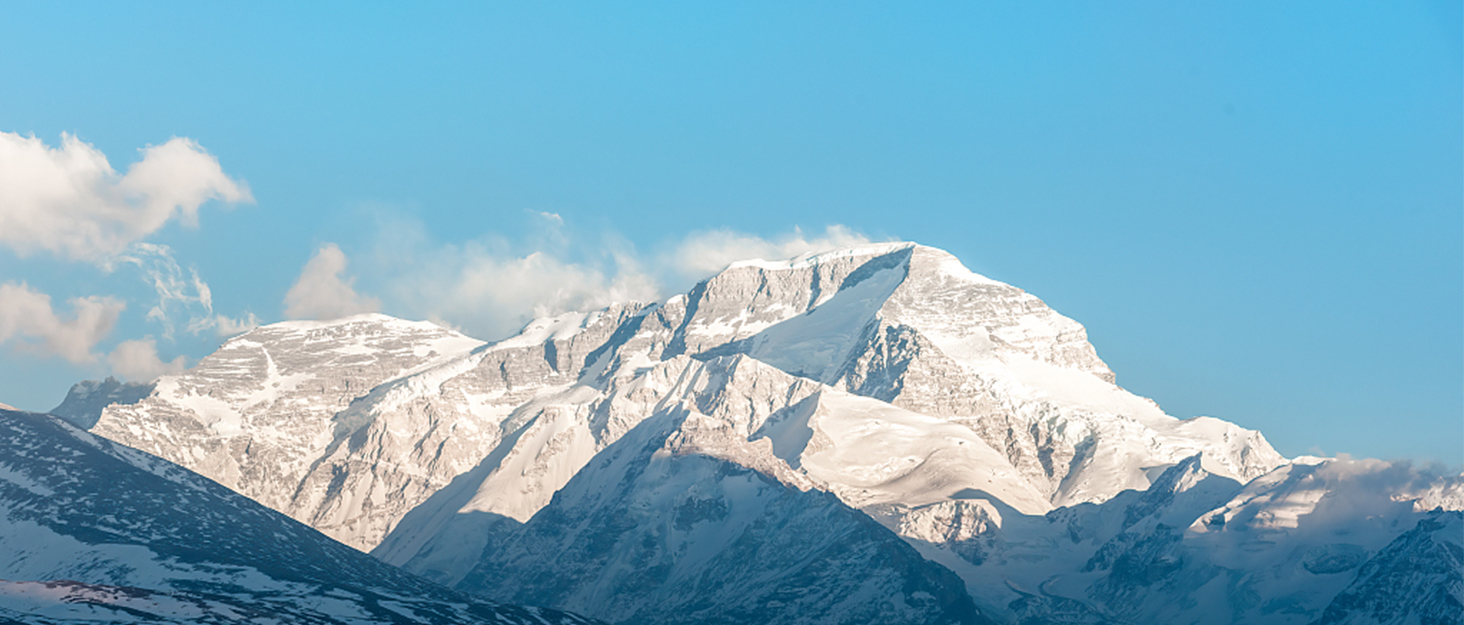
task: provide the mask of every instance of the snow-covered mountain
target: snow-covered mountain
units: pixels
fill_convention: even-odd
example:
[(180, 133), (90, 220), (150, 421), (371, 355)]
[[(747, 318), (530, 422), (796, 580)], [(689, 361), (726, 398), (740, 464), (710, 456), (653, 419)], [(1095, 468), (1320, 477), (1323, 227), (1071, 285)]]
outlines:
[(1344, 623), (1455, 623), (1464, 616), (1464, 545), (1464, 512), (1437, 510), (1392, 542), (1361, 566), (1355, 580), (1331, 601), (1316, 625)]
[[(163, 377), (141, 401), (105, 407), (92, 432), (179, 463), (362, 550), (448, 585), (502, 600), (539, 601), (619, 622), (689, 622), (737, 614), (763, 622), (962, 622), (1066, 618), (1121, 622), (1164, 619), (1308, 622), (1353, 580), (1355, 567), (1422, 520), (1426, 501), (1462, 508), (1458, 478), (1431, 478), (1384, 462), (1359, 468), (1349, 461), (1286, 461), (1257, 433), (1214, 418), (1177, 419), (1118, 386), (1078, 325), (1020, 289), (974, 274), (941, 250), (899, 242), (773, 261), (740, 262), (664, 303), (623, 305), (537, 320), (515, 337), (489, 345), (432, 325), (370, 315), (329, 322), (275, 324), (238, 336), (184, 375)], [(968, 610), (943, 575), (928, 569), (907, 547), (957, 574), (976, 606)], [(1308, 562), (1334, 562), (1331, 573), (1295, 573)], [(1349, 541), (1323, 538), (1330, 531), (1360, 532)], [(794, 602), (772, 580), (800, 589)], [(852, 595), (863, 603), (828, 603)]]
[[(1456, 495), (1464, 493), (1464, 478), (1429, 476), (1405, 466), (1385, 462), (1303, 458), (1244, 484), (1206, 472), (1197, 456), (1168, 469), (1147, 491), (1129, 491), (1101, 504), (1083, 504), (1056, 510), (1041, 517), (1009, 515), (964, 541), (930, 541), (920, 551), (962, 575), (980, 605), (1005, 604), (1014, 618), (1051, 618), (1058, 613), (1077, 622), (1130, 623), (1312, 623), (1345, 588), (1366, 576), (1362, 569), (1401, 534), (1423, 526), (1442, 510), (1431, 510), (1427, 488), (1442, 487)], [(1433, 592), (1426, 575), (1409, 586), (1393, 588), (1395, 605), (1406, 605)], [(1437, 559), (1438, 553), (1428, 552), (1417, 557)], [(1365, 618), (1335, 622), (1372, 622)]]
[[(766, 392), (789, 385), (788, 375), (740, 355), (700, 362), (684, 358), (673, 361), (657, 377), (699, 390), (697, 403), (663, 402), (647, 418), (595, 457), (597, 469), (582, 471), (520, 530), (495, 541), (457, 586), (485, 596), (513, 596), (526, 603), (585, 607), (614, 622), (704, 623), (960, 623), (983, 622), (957, 576), (925, 559), (899, 538), (779, 460), (779, 442), (747, 440), (754, 430), (792, 430), (798, 417)], [(768, 409), (744, 412), (749, 404)]]
[(101, 622), (244, 623), (588, 623), (585, 619), (561, 613), (507, 606), (469, 598), (388, 566), (176, 465), (91, 435), (49, 415), (0, 410), (0, 581), (0, 620), (25, 623)]

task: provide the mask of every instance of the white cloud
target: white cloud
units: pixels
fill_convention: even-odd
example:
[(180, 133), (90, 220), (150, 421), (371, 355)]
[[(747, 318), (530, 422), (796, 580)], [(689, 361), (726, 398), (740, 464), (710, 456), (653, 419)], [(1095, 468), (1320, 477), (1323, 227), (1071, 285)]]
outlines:
[(461, 244), (440, 243), (428, 235), (421, 221), (385, 209), (377, 214), (379, 236), (370, 253), (362, 256), (364, 274), (387, 301), (386, 311), (396, 315), (430, 320), (480, 338), (497, 339), (513, 334), (532, 318), (571, 310), (599, 308), (617, 299), (645, 299), (658, 293), (648, 278), (618, 261), (615, 255), (601, 252), (611, 245), (588, 245), (565, 236), (562, 217), (528, 210), (540, 232), (532, 233), (527, 243), (514, 244), (491, 235)]
[(206, 321), (208, 325), (204, 327), (212, 327), (219, 337), (228, 337), (244, 333), (260, 326), (260, 320), (252, 313), (247, 313), (244, 317), (234, 318), (222, 315), (217, 315)]
[(663, 300), (668, 294), (666, 284), (676, 292), (738, 260), (753, 258), (782, 259), (802, 254), (868, 243), (869, 239), (842, 226), (831, 226), (820, 236), (811, 237), (796, 229), (786, 235), (769, 239), (728, 230), (695, 233), (670, 245), (667, 252), (644, 256), (617, 235), (601, 234), (597, 240), (554, 236), (565, 232), (563, 219), (557, 215), (533, 212), (542, 218), (548, 237), (538, 237), (535, 248), (520, 249), (501, 239), (488, 237), (463, 244), (441, 244), (431, 239), (417, 220), (382, 214), (381, 233), (373, 253), (364, 257), (372, 270), (367, 272), (387, 300), (386, 310), (397, 315), (429, 319), (479, 338), (493, 340), (511, 335), (533, 318), (576, 310), (594, 310), (615, 302)]
[(286, 316), (293, 319), (331, 319), (378, 310), (381, 304), (378, 300), (358, 294), (354, 288), (354, 278), (341, 276), (348, 264), (348, 258), (334, 243), (327, 243), (320, 248), (304, 267), (300, 276), (285, 297)]
[(788, 234), (771, 239), (725, 229), (692, 233), (683, 240), (663, 263), (684, 278), (699, 279), (714, 274), (733, 262), (752, 259), (783, 260), (806, 254), (868, 244), (870, 239), (841, 225), (831, 225), (826, 228), (822, 236), (808, 238), (798, 227)]
[(659, 295), (654, 280), (639, 271), (628, 257), (604, 267), (598, 264), (568, 262), (548, 252), (536, 251), (523, 255), (499, 253), (482, 244), (471, 243), (463, 246), (448, 245), (424, 251), (403, 266), (413, 268), (388, 280), (393, 297), (406, 314), (438, 320), (478, 337), (496, 339), (512, 334), (533, 318), (569, 311), (598, 309), (616, 301), (651, 300)]
[(141, 382), (151, 381), (162, 375), (183, 372), (186, 368), (185, 356), (179, 356), (169, 362), (162, 361), (158, 355), (155, 342), (150, 336), (143, 339), (125, 341), (117, 345), (107, 357), (107, 361), (114, 375), (130, 381)]
[(121, 252), (177, 217), (187, 226), (196, 226), (199, 206), (212, 198), (236, 203), (253, 201), (246, 185), (225, 175), (216, 159), (191, 139), (178, 138), (140, 150), (142, 159), (131, 166), (125, 175), (119, 175), (99, 150), (69, 134), (63, 134), (60, 148), (50, 148), (39, 139), (0, 131), (0, 244), (23, 257), (43, 250), (75, 260), (97, 261)]
[(111, 331), (126, 304), (116, 299), (101, 297), (74, 298), (70, 300), (72, 314), (63, 318), (52, 308), (50, 296), (32, 289), (24, 283), (0, 283), (0, 344), (15, 342), (19, 348), (53, 353), (77, 365), (97, 361), (97, 355), (92, 352), (93, 347)]
[(565, 224), (563, 217), (557, 213), (544, 211), (531, 211), (550, 224), (554, 228), (562, 228)]

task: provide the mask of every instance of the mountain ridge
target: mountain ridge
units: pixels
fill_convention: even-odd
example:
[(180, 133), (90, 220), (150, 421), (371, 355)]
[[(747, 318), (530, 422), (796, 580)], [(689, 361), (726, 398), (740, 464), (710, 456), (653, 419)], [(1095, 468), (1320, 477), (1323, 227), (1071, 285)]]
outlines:
[(271, 619), (305, 623), (427, 623), (440, 622), (589, 623), (581, 617), (469, 599), (367, 556), (175, 464), (91, 435), (52, 415), (0, 410), (0, 580), (0, 615), (22, 622), (179, 622), (248, 623)]
[[(568, 484), (603, 471), (620, 438), (676, 405), (693, 415), (667, 437), (667, 453), (762, 476), (793, 490), (828, 492), (884, 529), (861, 540), (899, 539), (960, 576), (984, 619), (1055, 618), (1060, 612), (1118, 621), (1159, 616), (1153, 577), (1135, 571), (1193, 562), (1192, 579), (1208, 583), (1249, 566), (1289, 580), (1296, 560), (1213, 562), (1193, 545), (1216, 541), (1225, 549), (1247, 544), (1246, 535), (1216, 525), (1281, 512), (1297, 477), (1308, 471), (1277, 454), (1260, 434), (1208, 416), (1178, 420), (1119, 386), (1078, 325), (1020, 289), (977, 275), (943, 250), (897, 242), (807, 255), (787, 261), (743, 261), (658, 304), (629, 303), (535, 320), (512, 338), (484, 343), (439, 327), (377, 315), (330, 322), (274, 324), (235, 338), (188, 373), (164, 378), (150, 396), (134, 404), (108, 406), (93, 431), (190, 466), (362, 550), (443, 583), (485, 593), (520, 591), (465, 581), (476, 570), (504, 569), (509, 554), (495, 545), (511, 536), (560, 544), (538, 519)], [(1179, 618), (1228, 611), (1278, 622), (1297, 622), (1222, 596)], [(1418, 498), (1459, 501), (1459, 480), (1445, 476), (1419, 491)], [(1303, 546), (1332, 521), (1301, 519), (1289, 531)], [(1287, 598), (1299, 613), (1317, 614), (1332, 595)], [(1332, 464), (1377, 480), (1395, 470), (1381, 465)], [(1371, 536), (1362, 553), (1381, 548), (1392, 529), (1355, 527)], [(629, 562), (605, 561), (584, 575), (612, 575)], [(1386, 512), (1399, 525), (1422, 514), (1405, 506)], [(272, 353), (289, 360), (308, 347), (304, 363), (273, 364)], [(553, 514), (601, 519), (594, 510), (562, 510)], [(217, 379), (235, 385), (213, 394), (201, 382)], [(1329, 478), (1327, 489), (1355, 489), (1350, 479)], [(630, 485), (610, 506), (639, 497)], [(1273, 592), (1264, 585), (1241, 584), (1260, 596)], [(632, 618), (607, 607), (601, 618)], [(627, 472), (612, 483), (638, 484)], [(1323, 584), (1334, 595), (1346, 584)]]

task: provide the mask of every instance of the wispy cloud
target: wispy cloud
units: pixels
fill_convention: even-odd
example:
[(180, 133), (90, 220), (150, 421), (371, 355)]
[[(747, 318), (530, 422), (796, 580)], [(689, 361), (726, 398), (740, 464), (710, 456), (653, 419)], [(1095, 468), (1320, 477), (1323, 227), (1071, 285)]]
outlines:
[(685, 237), (661, 263), (680, 278), (695, 280), (714, 274), (733, 262), (752, 259), (771, 260), (784, 260), (804, 254), (868, 244), (871, 239), (842, 225), (830, 225), (818, 236), (808, 236), (797, 226), (789, 233), (768, 238), (726, 229), (695, 232)]
[(344, 275), (349, 260), (335, 243), (327, 243), (320, 248), (304, 267), (300, 276), (285, 296), (286, 316), (293, 319), (331, 319), (378, 310), (381, 304), (377, 299), (358, 294), (354, 287), (355, 278)]
[(162, 338), (172, 340), (176, 327), (181, 323), (189, 333), (196, 335), (206, 331), (212, 331), (219, 336), (228, 336), (252, 329), (258, 325), (257, 319), (251, 312), (238, 319), (215, 313), (213, 306), (212, 290), (199, 274), (196, 268), (190, 267), (186, 272), (175, 259), (172, 250), (167, 246), (140, 242), (134, 244), (124, 253), (107, 260), (107, 266), (126, 265), (135, 267), (157, 295), (156, 303), (147, 311), (146, 318), (162, 325)]
[(563, 217), (557, 213), (542, 211), (529, 211), (531, 212), (544, 220), (555, 228), (562, 228), (565, 224)]
[(0, 243), (22, 257), (44, 251), (74, 260), (100, 261), (126, 250), (130, 245), (157, 231), (175, 217), (187, 226), (196, 226), (199, 206), (213, 198), (229, 202), (252, 202), (247, 185), (226, 175), (216, 159), (191, 139), (177, 138), (141, 150), (141, 160), (133, 164), (124, 176), (115, 171), (101, 151), (69, 134), (63, 134), (60, 147), (51, 148), (39, 139), (0, 131)]
[(125, 303), (114, 298), (98, 297), (73, 298), (69, 302), (71, 309), (70, 315), (61, 315), (53, 308), (50, 296), (30, 288), (26, 283), (2, 283), (0, 287), (0, 344), (9, 344), (16, 348), (57, 355), (75, 364), (93, 363), (99, 358), (92, 349), (110, 333), (120, 314), (125, 308)]

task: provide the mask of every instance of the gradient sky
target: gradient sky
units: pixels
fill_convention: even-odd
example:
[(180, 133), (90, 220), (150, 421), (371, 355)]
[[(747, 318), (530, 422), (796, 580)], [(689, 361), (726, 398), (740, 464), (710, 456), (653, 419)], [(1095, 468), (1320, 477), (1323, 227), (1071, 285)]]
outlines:
[[(1337, 454), (1464, 463), (1464, 72), (1460, 3), (1452, 1), (1377, 3), (862, 3), (485, 3), (432, 5), (0, 2), (0, 131), (59, 147), (66, 132), (103, 153), (119, 175), (142, 157), (138, 150), (186, 136), (252, 193), (253, 201), (204, 203), (195, 229), (175, 218), (130, 242), (167, 246), (166, 256), (209, 286), (213, 314), (268, 323), (286, 318), (286, 294), (318, 251), (338, 249), (359, 300), (396, 315), (439, 318), (489, 340), (533, 311), (620, 295), (668, 295), (698, 276), (695, 246), (777, 251), (830, 240), (911, 240), (952, 251), (976, 272), (1022, 287), (1081, 323), (1122, 384), (1177, 416), (1214, 415), (1263, 432), (1283, 454)], [(113, 373), (108, 357), (127, 341), (151, 341), (163, 361), (194, 362), (219, 344), (219, 332), (184, 329), (210, 312), (184, 300), (149, 319), (159, 301), (144, 266), (33, 249), (0, 243), (0, 282), (49, 296), (59, 320), (75, 313), (71, 297), (109, 297), (127, 307), (85, 356), (62, 357), (35, 335), (7, 329), (0, 310), (0, 401), (40, 411), (58, 404), (72, 382)], [(498, 293), (464, 292), (465, 275), (511, 269), (521, 282)], [(576, 285), (569, 293), (542, 289), (560, 278)]]

